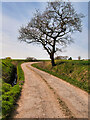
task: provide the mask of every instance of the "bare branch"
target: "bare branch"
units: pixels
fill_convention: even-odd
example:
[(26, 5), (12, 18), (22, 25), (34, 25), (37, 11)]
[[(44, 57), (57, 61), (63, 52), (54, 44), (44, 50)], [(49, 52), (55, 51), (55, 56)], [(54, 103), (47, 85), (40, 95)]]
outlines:
[[(82, 31), (82, 27), (81, 20), (84, 16), (83, 14), (77, 14), (74, 8), (70, 2), (48, 2), (48, 6), (46, 8), (42, 13), (37, 10), (36, 13), (32, 19), (28, 24), (26, 27), (21, 27), (19, 31), (20, 34), (19, 39), (21, 41), (28, 42), (26, 43), (30, 44), (32, 43), (41, 44), (46, 51), (47, 51), (50, 56), (51, 59), (55, 58), (54, 57), (54, 53), (58, 51), (62, 51), (62, 47), (65, 47), (72, 42), (71, 34), (74, 32), (78, 31), (80, 32)], [(60, 44), (61, 48), (59, 46)]]

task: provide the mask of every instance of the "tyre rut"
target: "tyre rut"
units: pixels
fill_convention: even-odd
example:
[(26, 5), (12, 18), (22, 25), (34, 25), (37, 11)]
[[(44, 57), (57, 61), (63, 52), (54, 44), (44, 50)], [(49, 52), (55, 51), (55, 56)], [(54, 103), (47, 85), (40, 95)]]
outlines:
[(41, 77), (43, 81), (47, 84), (48, 87), (53, 93), (58, 102), (60, 106), (61, 109), (62, 107), (62, 110), (66, 117), (67, 116), (69, 118), (75, 118), (75, 115), (73, 114), (65, 103), (60, 97), (59, 95), (58, 97), (58, 95), (55, 91), (50, 85), (49, 83), (48, 85), (48, 82), (42, 77), (44, 76), (42, 76), (35, 71), (27, 65), (27, 69), (28, 68), (34, 72), (36, 72), (34, 73)]

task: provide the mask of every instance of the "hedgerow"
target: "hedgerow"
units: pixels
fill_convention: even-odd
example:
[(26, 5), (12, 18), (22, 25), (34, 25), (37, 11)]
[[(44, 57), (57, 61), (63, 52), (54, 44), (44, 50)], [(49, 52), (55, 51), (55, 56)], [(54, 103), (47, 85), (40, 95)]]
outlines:
[(14, 73), (16, 68), (12, 63), (11, 64), (12, 60), (8, 60), (8, 59), (6, 60), (2, 60), (2, 118), (3, 120), (8, 118), (10, 115), (15, 106), (15, 104), (20, 94), (22, 87), (20, 84), (20, 80), (21, 81), (23, 80), (24, 82), (24, 74), (22, 70), (21, 65), (22, 62), (18, 61), (17, 70), (17, 75), (20, 76), (16, 78), (18, 78), (18, 81), (16, 85), (12, 86), (12, 84), (11, 84), (14, 79)]

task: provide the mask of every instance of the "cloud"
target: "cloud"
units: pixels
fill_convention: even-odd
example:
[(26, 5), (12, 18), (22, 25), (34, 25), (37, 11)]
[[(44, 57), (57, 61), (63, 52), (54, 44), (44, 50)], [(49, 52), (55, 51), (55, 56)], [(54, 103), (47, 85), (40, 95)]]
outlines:
[(29, 56), (31, 56), (37, 58), (47, 58), (48, 56), (46, 52), (45, 51), (41, 51), (43, 50), (42, 47), (36, 46), (34, 46), (30, 44), (31, 45), (21, 42), (21, 43), (17, 40), (14, 38), (13, 37), (13, 41), (11, 36), (8, 36), (8, 34), (5, 34), (3, 37), (4, 43), (3, 41), (2, 48), (2, 54), (3, 56), (1, 57), (11, 56), (13, 58), (25, 58)]
[[(32, 10), (33, 12), (35, 8), (33, 5), (33, 7), (29, 9), (26, 9), (22, 8), (26, 11), (22, 13), (21, 18), (19, 18), (19, 19), (14, 16), (10, 16), (10, 14), (5, 14), (4, 12), (2, 16), (3, 20), (3, 24), (2, 22), (3, 27), (2, 32), (2, 38), (3, 36), (2, 40), (3, 40), (2, 44), (0, 44), (1, 47), (2, 45), (2, 57), (11, 56), (13, 58), (25, 58), (29, 56), (33, 56), (37, 58), (49, 59), (49, 57), (46, 51), (40, 46), (35, 46), (31, 44), (31, 45), (24, 43), (20, 43), (17, 38), (18, 36), (18, 30), (22, 24), (25, 25), (29, 21), (32, 15)], [(75, 40), (75, 44), (73, 44), (67, 48), (67, 52), (63, 53), (59, 53), (60, 55), (64, 55), (71, 56), (74, 58), (76, 57), (76, 59), (79, 55), (83, 58), (87, 58), (88, 50), (88, 31), (86, 26), (84, 24), (83, 28), (84, 28), (82, 33), (77, 33), (73, 35), (73, 36)], [(40, 3), (40, 7), (41, 5), (43, 10), (44, 5), (43, 7), (44, 4), (42, 2), (42, 6)], [(17, 7), (17, 6), (13, 9), (20, 9), (18, 8)], [(25, 14), (27, 13), (27, 17), (23, 15)], [(30, 17), (28, 17), (29, 15)], [(16, 14), (17, 16), (17, 13)]]
[(22, 42), (22, 43), (19, 42), (17, 38), (18, 36), (18, 30), (21, 25), (23, 22), (23, 20), (21, 24), (21, 22), (14, 19), (8, 16), (3, 15), (3, 24), (2, 39), (2, 44), (0, 44), (1, 47), (2, 45), (2, 57), (12, 56), (10, 57), (15, 58), (25, 58), (29, 56), (33, 56), (37, 58), (49, 58), (49, 57), (45, 51), (43, 51), (42, 47), (37, 46), (33, 46), (32, 44), (30, 45)]
[(59, 55), (66, 56), (70, 57), (70, 56), (74, 59), (78, 59), (78, 56), (81, 56), (82, 59), (88, 58), (88, 46), (87, 44), (87, 49), (83, 49), (83, 47), (76, 44), (73, 44), (69, 46), (65, 49), (65, 52), (61, 52), (56, 55), (56, 56)]
[[(2, 40), (3, 40), (1, 45), (2, 47), (2, 57), (10, 56), (14, 58), (25, 58), (29, 56), (33, 56), (37, 58), (47, 58), (47, 54), (44, 50), (42, 53), (42, 47), (30, 45), (24, 43), (20, 43), (17, 38), (19, 33), (18, 34), (18, 29), (23, 25), (21, 24), (26, 25), (27, 21), (28, 22), (32, 15), (31, 14), (33, 10), (34, 9), (36, 8), (34, 6), (33, 9), (26, 9), (28, 10), (24, 12), (27, 12), (27, 16), (30, 16), (30, 18), (21, 17), (23, 18), (19, 19), (15, 18), (17, 17), (13, 17), (7, 14), (3, 13), (2, 18), (3, 19), (2, 26), (3, 26), (2, 33)], [(23, 15), (26, 13), (22, 13)]]

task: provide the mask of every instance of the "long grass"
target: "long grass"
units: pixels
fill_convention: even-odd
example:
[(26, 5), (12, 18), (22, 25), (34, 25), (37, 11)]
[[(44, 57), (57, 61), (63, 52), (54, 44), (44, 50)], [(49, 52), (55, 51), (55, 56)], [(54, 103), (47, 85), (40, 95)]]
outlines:
[(66, 81), (66, 82), (70, 82), (69, 83), (78, 87), (90, 93), (89, 85), (88, 84), (88, 80), (89, 76), (88, 72), (90, 64), (90, 62), (86, 61), (75, 61), (71, 60), (73, 61), (65, 60), (59, 60), (57, 61), (56, 62), (56, 66), (52, 67), (50, 63), (51, 62), (47, 62), (37, 63), (33, 64), (32, 66), (44, 71), (49, 73), (53, 75)]
[(21, 86), (24, 82), (24, 73), (21, 67), (21, 64), (24, 62), (19, 62), (17, 68), (17, 74), (18, 82), (21, 83)]

